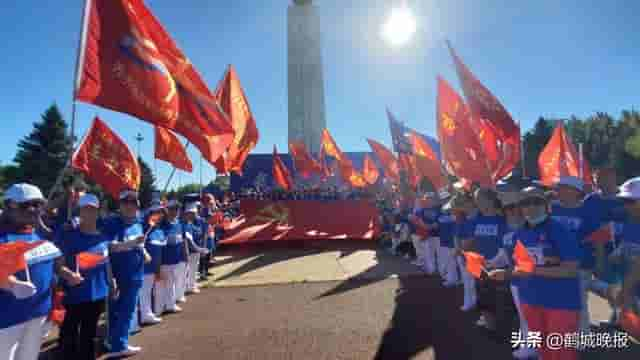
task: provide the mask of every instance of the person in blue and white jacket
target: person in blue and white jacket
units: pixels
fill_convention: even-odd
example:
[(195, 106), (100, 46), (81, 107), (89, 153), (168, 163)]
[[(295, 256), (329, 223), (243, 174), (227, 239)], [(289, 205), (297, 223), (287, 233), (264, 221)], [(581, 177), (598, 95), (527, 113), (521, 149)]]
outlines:
[[(153, 203), (146, 215), (146, 220), (144, 226), (145, 233), (148, 233), (145, 244), (145, 248), (152, 260), (144, 266), (144, 280), (140, 300), (140, 305), (141, 323), (144, 325), (152, 325), (160, 323), (163, 320), (159, 317), (160, 297), (160, 285), (166, 280), (160, 270), (162, 262), (162, 254), (167, 242), (166, 237), (162, 229), (161, 225), (164, 215), (165, 208), (159, 201)], [(155, 299), (155, 305), (152, 307), (152, 298)], [(153, 309), (156, 309), (155, 314)]]
[(15, 360), (36, 360), (39, 354), (44, 326), (52, 306), (52, 289), (54, 281), (54, 260), (62, 255), (59, 249), (52, 243), (42, 238), (36, 230), (41, 210), (45, 203), (45, 199), (37, 186), (22, 183), (11, 186), (5, 193), (6, 212), (2, 215), (7, 219), (0, 233), (0, 244), (8, 244), (20, 241), (30, 243), (42, 242), (37, 246), (24, 254), (27, 268), (14, 274), (5, 279), (0, 279), (0, 359)]
[(188, 262), (186, 286), (187, 293), (199, 293), (200, 291), (197, 284), (199, 264), (201, 255), (208, 253), (206, 246), (206, 237), (208, 233), (207, 224), (198, 215), (198, 208), (197, 203), (190, 203), (185, 208), (183, 221), (188, 253)]
[(179, 220), (180, 207), (180, 203), (171, 199), (167, 205), (167, 214), (162, 224), (162, 229), (166, 237), (167, 241), (166, 245), (163, 249), (161, 267), (160, 269), (161, 275), (165, 280), (162, 284), (162, 289), (160, 297), (161, 303), (157, 310), (160, 314), (164, 312), (175, 313), (183, 311), (176, 303), (183, 302), (184, 291), (186, 280), (186, 251), (184, 239), (184, 230), (183, 223)]

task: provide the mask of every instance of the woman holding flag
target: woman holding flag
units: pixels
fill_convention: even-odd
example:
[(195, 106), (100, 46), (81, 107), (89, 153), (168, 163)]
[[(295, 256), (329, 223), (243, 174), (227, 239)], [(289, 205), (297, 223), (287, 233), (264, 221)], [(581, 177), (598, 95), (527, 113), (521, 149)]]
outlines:
[(109, 292), (110, 276), (108, 261), (108, 238), (97, 230), (97, 222), (100, 205), (96, 196), (92, 194), (85, 194), (78, 200), (79, 216), (79, 226), (75, 229), (61, 232), (59, 243), (64, 256), (57, 262), (57, 272), (62, 280), (65, 295), (64, 300), (66, 314), (60, 330), (59, 341), (62, 359), (96, 359), (94, 342), (99, 316), (104, 312), (105, 302)]
[(28, 184), (16, 184), (7, 189), (4, 195), (6, 207), (5, 215), (6, 221), (0, 234), (0, 247), (3, 265), (0, 269), (0, 359), (15, 360), (34, 360), (38, 358), (44, 326), (52, 307), (52, 286), (54, 279), (54, 260), (62, 254), (52, 243), (43, 239), (36, 231), (40, 212), (45, 203), (42, 193), (36, 186)]

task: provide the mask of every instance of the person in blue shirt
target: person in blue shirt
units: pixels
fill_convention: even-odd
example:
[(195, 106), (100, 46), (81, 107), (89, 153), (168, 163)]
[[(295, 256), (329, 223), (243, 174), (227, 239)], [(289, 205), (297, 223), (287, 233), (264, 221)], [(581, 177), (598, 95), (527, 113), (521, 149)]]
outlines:
[[(152, 325), (160, 323), (162, 320), (158, 311), (160, 295), (160, 284), (166, 280), (160, 270), (163, 250), (166, 245), (166, 237), (161, 227), (161, 225), (164, 215), (165, 208), (160, 201), (155, 201), (148, 210), (146, 216), (144, 223), (144, 231), (148, 234), (145, 243), (145, 248), (151, 259), (144, 267), (144, 279), (140, 297), (140, 312), (142, 325)], [(152, 299), (155, 299), (155, 303), (152, 307)]]
[(215, 227), (211, 224), (211, 220), (215, 212), (217, 211), (215, 197), (211, 194), (205, 193), (202, 197), (202, 207), (199, 216), (207, 225), (206, 240), (206, 247), (208, 251), (206, 254), (202, 254), (200, 258), (200, 262), (198, 271), (200, 275), (200, 281), (207, 281), (209, 276), (209, 270), (211, 266), (211, 262), (213, 259), (213, 254), (216, 248), (216, 238)]
[(183, 224), (184, 224), (185, 240), (187, 244), (188, 260), (186, 287), (186, 294), (200, 293), (199, 288), (197, 284), (200, 256), (207, 253), (206, 245), (207, 225), (198, 215), (199, 210), (196, 203), (190, 203), (185, 206)]
[(564, 225), (578, 242), (581, 251), (580, 264), (580, 281), (582, 297), (582, 301), (580, 321), (581, 331), (588, 332), (590, 328), (590, 319), (588, 305), (588, 291), (591, 286), (596, 263), (596, 247), (602, 247), (602, 245), (594, 246), (589, 240), (589, 235), (598, 229), (601, 225), (601, 220), (598, 213), (591, 208), (587, 207), (584, 202), (584, 185), (582, 180), (576, 177), (568, 176), (562, 176), (558, 181), (555, 186), (557, 201), (552, 203), (551, 209), (551, 216)]
[(549, 203), (543, 190), (531, 186), (522, 191), (523, 197), (521, 204), (522, 212), (527, 222), (526, 226), (515, 233), (514, 238), (521, 242), (536, 263), (533, 273), (523, 272), (518, 268), (505, 270), (500, 277), (508, 281), (517, 277), (518, 293), (524, 315), (527, 322), (529, 332), (540, 332), (542, 336), (541, 346), (538, 350), (540, 360), (557, 359), (577, 359), (576, 348), (568, 347), (549, 349), (547, 338), (549, 334), (567, 334), (579, 332), (579, 315), (582, 305), (578, 273), (581, 251), (578, 242), (573, 233), (567, 230), (565, 225), (551, 217), (549, 211)]
[(443, 286), (448, 287), (456, 286), (460, 283), (457, 266), (455, 246), (455, 240), (460, 226), (465, 220), (464, 210), (460, 206), (460, 197), (454, 197), (443, 206), (442, 211), (437, 220), (437, 226), (430, 230), (439, 236), (440, 244), (437, 256), (437, 259), (443, 281)]
[(473, 276), (468, 272), (462, 251), (473, 250), (473, 244), (472, 239), (473, 235), (473, 227), (478, 214), (478, 210), (473, 199), (469, 194), (464, 193), (457, 195), (454, 199), (458, 196), (456, 207), (460, 212), (464, 213), (464, 219), (458, 224), (454, 241), (456, 259), (463, 283), (464, 293), (464, 301), (461, 310), (466, 312), (475, 308), (477, 304), (477, 297), (476, 282)]
[(186, 245), (184, 239), (184, 230), (183, 223), (179, 220), (180, 207), (180, 203), (175, 200), (170, 200), (167, 205), (167, 213), (161, 227), (166, 237), (166, 245), (163, 249), (162, 256), (161, 270), (162, 277), (166, 279), (162, 284), (162, 289), (160, 297), (161, 301), (158, 311), (160, 313), (166, 312), (171, 313), (181, 312), (183, 310), (176, 304), (183, 301), (186, 278)]
[(59, 242), (63, 255), (57, 263), (57, 272), (62, 280), (63, 289), (65, 294), (64, 301), (66, 312), (60, 331), (59, 341), (62, 355), (64, 359), (96, 359), (94, 341), (100, 315), (104, 312), (105, 301), (109, 293), (110, 281), (108, 263), (108, 249), (109, 239), (98, 231), (97, 222), (100, 205), (96, 196), (92, 194), (85, 194), (79, 198), (78, 204), (79, 212), (79, 224), (77, 228), (61, 232), (60, 235), (63, 239)]
[(107, 236), (110, 242), (109, 250), (112, 272), (116, 287), (112, 292), (108, 308), (108, 345), (109, 350), (105, 358), (110, 358), (134, 355), (140, 352), (141, 348), (128, 344), (129, 336), (138, 304), (140, 291), (143, 285), (145, 260), (149, 260), (144, 248), (145, 238), (143, 227), (138, 218), (139, 205), (138, 194), (135, 190), (123, 190), (119, 197), (119, 214), (111, 218), (105, 219), (99, 226), (101, 232)]
[(22, 183), (10, 186), (4, 194), (6, 209), (2, 216), (6, 220), (0, 233), (0, 245), (7, 245), (19, 242), (31, 243), (35, 247), (24, 254), (27, 268), (0, 280), (0, 359), (17, 360), (36, 360), (39, 354), (44, 327), (49, 313), (52, 307), (52, 286), (54, 279), (54, 260), (61, 256), (61, 252), (53, 243), (46, 240), (35, 230), (37, 225), (40, 212), (46, 202), (42, 194), (36, 186)]
[(409, 226), (413, 243), (416, 253), (416, 260), (414, 264), (421, 267), (428, 274), (435, 274), (437, 270), (436, 258), (439, 245), (439, 239), (431, 234), (425, 226), (430, 226), (435, 224), (440, 213), (440, 208), (438, 203), (437, 194), (432, 192), (428, 192), (416, 199), (413, 212), (409, 217)]

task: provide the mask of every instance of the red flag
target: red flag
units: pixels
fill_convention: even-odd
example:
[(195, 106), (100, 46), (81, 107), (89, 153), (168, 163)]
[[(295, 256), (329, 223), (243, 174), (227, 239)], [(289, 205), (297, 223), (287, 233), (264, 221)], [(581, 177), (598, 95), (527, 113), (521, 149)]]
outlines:
[(321, 139), (321, 145), (327, 155), (331, 156), (335, 158), (339, 161), (343, 160), (346, 158), (343, 152), (339, 148), (327, 129), (323, 129)]
[[(569, 176), (580, 177), (580, 157), (578, 152), (566, 133), (563, 125), (560, 121), (554, 130), (552, 136), (547, 144), (540, 154), (538, 160), (540, 179), (545, 186), (553, 186), (562, 176)], [(591, 171), (589, 165), (586, 160), (582, 160), (583, 164), (583, 180), (588, 184), (592, 183)]]
[(399, 153), (399, 165), (400, 169), (406, 172), (407, 176), (407, 180), (410, 185), (415, 189), (418, 185), (421, 179), (421, 173), (418, 168), (416, 162), (416, 156), (412, 154), (408, 153)]
[(535, 271), (536, 261), (531, 255), (519, 239), (516, 243), (513, 254), (513, 258), (515, 263), (516, 270), (518, 270), (527, 273), (532, 273)]
[(588, 236), (588, 240), (595, 244), (606, 244), (615, 240), (615, 226), (614, 222), (608, 222), (599, 229)]
[(22, 241), (17, 241), (15, 242), (0, 244), (0, 283), (5, 282), (8, 277), (22, 270), (26, 269), (27, 265), (24, 255), (27, 252), (37, 247), (43, 243), (42, 241), (30, 243)]
[(520, 130), (518, 126), (504, 107), (494, 95), (478, 80), (457, 55), (449, 43), (447, 42), (451, 55), (454, 60), (456, 70), (475, 122), (478, 126), (477, 133), (483, 132), (483, 126), (488, 126), (495, 138), (493, 143), (488, 139), (482, 142), (486, 149), (495, 181), (507, 175), (517, 164), (520, 160)]
[(444, 79), (438, 77), (437, 121), (438, 125), (438, 135), (441, 145), (442, 157), (446, 160), (448, 168), (458, 177), (472, 182), (476, 182), (482, 186), (490, 187), (494, 185), (483, 149), (471, 127), (471, 116), (468, 108), (461, 98)]
[(329, 167), (326, 160), (324, 148), (322, 146), (320, 150), (319, 160), (321, 168), (321, 172), (320, 174), (321, 178), (323, 181), (328, 179), (328, 177), (333, 176), (333, 173)]
[(274, 144), (273, 157), (273, 176), (276, 183), (278, 185), (282, 188), (287, 191), (293, 189), (294, 184), (291, 176), (289, 171), (278, 155), (277, 150)]
[(352, 162), (339, 148), (327, 129), (323, 129), (321, 141), (321, 146), (326, 154), (336, 158), (341, 175), (344, 181), (355, 187), (362, 187), (366, 186), (366, 182), (362, 176), (354, 167)]
[(289, 143), (289, 150), (293, 158), (296, 171), (299, 174), (304, 178), (309, 178), (312, 174), (317, 173), (317, 174), (321, 173), (321, 165), (311, 156), (306, 147), (304, 143), (300, 141), (293, 141)]
[(411, 130), (408, 135), (412, 146), (415, 159), (416, 170), (424, 177), (428, 178), (435, 188), (436, 190), (444, 188), (447, 184), (447, 180), (443, 175), (439, 160), (436, 154), (428, 143), (424, 139), (423, 137)]
[(373, 161), (368, 154), (365, 154), (364, 159), (363, 172), (363, 176), (365, 180), (368, 184), (375, 184), (379, 177), (379, 173), (378, 169)]
[(483, 256), (475, 252), (468, 251), (464, 251), (463, 254), (465, 258), (466, 262), (466, 268), (469, 273), (476, 278), (480, 278), (482, 273), (485, 268), (485, 264), (486, 260)]
[(108, 193), (117, 199), (120, 192), (125, 188), (138, 189), (140, 182), (140, 169), (136, 158), (127, 146), (106, 124), (96, 117), (87, 135), (72, 157), (72, 167), (84, 173), (104, 189)]
[(59, 327), (63, 324), (66, 314), (66, 309), (64, 308), (64, 304), (63, 300), (65, 295), (62, 290), (55, 290), (53, 293), (53, 302), (52, 307), (48, 316), (48, 320), (49, 320)]
[(94, 268), (105, 261), (106, 257), (102, 255), (91, 252), (82, 252), (76, 255), (76, 259), (78, 266), (79, 270), (88, 270)]
[(628, 334), (636, 339), (640, 340), (640, 316), (635, 313), (629, 309), (624, 309), (621, 314), (620, 325)]
[(392, 181), (398, 184), (399, 180), (399, 170), (398, 161), (390, 150), (380, 143), (370, 139), (366, 139), (368, 143), (383, 167), (384, 175)]
[(193, 168), (192, 163), (188, 156), (185, 148), (175, 134), (164, 128), (156, 126), (155, 129), (155, 158), (171, 163), (175, 167), (187, 172), (192, 172)]
[(238, 76), (233, 66), (230, 65), (222, 81), (219, 85), (215, 92), (215, 96), (222, 108), (228, 116), (235, 133), (233, 140), (227, 151), (226, 156), (220, 157), (215, 164), (217, 170), (221, 173), (226, 173), (233, 171), (240, 175), (242, 174), (242, 167), (247, 157), (256, 145), (259, 139), (259, 133), (247, 99), (245, 95)]
[(175, 131), (184, 136), (200, 150), (208, 161), (213, 162), (224, 152), (233, 139), (233, 129), (200, 76), (163, 27), (141, 0), (88, 0), (84, 16), (85, 21), (75, 96), (78, 100), (132, 115), (143, 120)]

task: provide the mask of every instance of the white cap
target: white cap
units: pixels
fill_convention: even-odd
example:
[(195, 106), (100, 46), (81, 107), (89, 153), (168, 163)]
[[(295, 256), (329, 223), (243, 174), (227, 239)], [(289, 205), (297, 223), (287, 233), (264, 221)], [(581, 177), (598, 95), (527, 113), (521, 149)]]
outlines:
[(191, 212), (197, 214), (198, 210), (197, 203), (193, 202), (195, 203), (190, 203), (185, 206), (185, 208), (184, 212), (187, 213)]
[(33, 185), (24, 183), (20, 183), (12, 185), (6, 192), (4, 196), (6, 200), (13, 201), (17, 203), (22, 203), (31, 201), (36, 200), (44, 201), (45, 200), (42, 193), (39, 188)]
[(563, 185), (571, 187), (578, 190), (582, 192), (584, 189), (584, 182), (580, 178), (573, 176), (562, 176), (558, 181), (555, 186), (559, 186)]
[(95, 195), (88, 193), (79, 198), (78, 205), (79, 208), (90, 206), (95, 208), (99, 208), (100, 204), (98, 199)]
[(131, 197), (136, 197), (134, 198), (138, 199), (138, 192), (133, 190), (125, 190), (121, 192), (119, 198), (121, 200)]
[(620, 186), (618, 195), (616, 196), (623, 198), (635, 200), (640, 200), (640, 177), (636, 177), (628, 180)]

